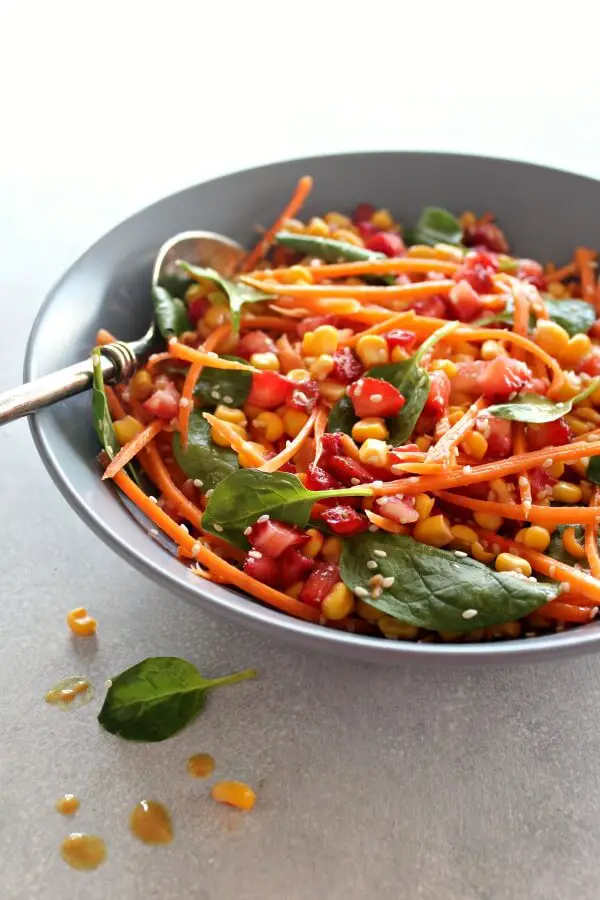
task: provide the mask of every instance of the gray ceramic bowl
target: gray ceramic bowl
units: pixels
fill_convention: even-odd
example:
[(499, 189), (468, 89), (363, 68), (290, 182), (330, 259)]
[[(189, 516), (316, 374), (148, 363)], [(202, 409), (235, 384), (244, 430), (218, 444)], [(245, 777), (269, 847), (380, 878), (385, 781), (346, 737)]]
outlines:
[[(401, 221), (413, 222), (424, 205), (438, 205), (454, 210), (494, 211), (519, 254), (562, 263), (570, 258), (573, 246), (597, 244), (597, 212), (600, 207), (600, 182), (572, 174), (517, 162), (461, 155), (401, 153), (359, 153), (290, 161), (233, 174), (188, 189), (156, 203), (119, 225), (83, 255), (49, 294), (35, 322), (26, 352), (25, 379), (32, 379), (85, 357), (101, 325), (127, 340), (142, 335), (150, 318), (149, 284), (153, 259), (162, 242), (177, 232), (197, 228), (218, 231), (249, 245), (255, 237), (254, 224), (270, 224), (285, 202), (296, 179), (307, 173), (314, 177), (316, 187), (304, 212), (309, 215), (332, 209), (347, 211), (363, 200), (391, 208)], [(236, 592), (197, 579), (140, 526), (109, 485), (101, 483), (94, 459), (99, 449), (91, 425), (89, 396), (82, 395), (39, 413), (31, 420), (32, 434), (45, 465), (68, 502), (100, 538), (151, 579), (197, 605), (271, 636), (305, 647), (369, 661), (439, 664), (486, 663), (533, 659), (593, 649), (600, 640), (600, 624), (592, 624), (566, 633), (496, 644), (412, 644), (353, 635), (296, 621)]]

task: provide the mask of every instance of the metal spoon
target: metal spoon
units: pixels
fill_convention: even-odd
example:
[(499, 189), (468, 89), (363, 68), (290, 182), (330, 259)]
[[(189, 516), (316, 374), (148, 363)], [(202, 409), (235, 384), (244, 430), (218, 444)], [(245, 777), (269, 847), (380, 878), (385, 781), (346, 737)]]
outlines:
[[(233, 276), (245, 252), (238, 243), (222, 235), (205, 231), (189, 231), (178, 234), (163, 244), (157, 256), (152, 275), (152, 287), (160, 284), (181, 272), (176, 266), (176, 260), (183, 260), (196, 266), (212, 268), (227, 277)], [(0, 426), (81, 392), (92, 388), (92, 362), (88, 359), (0, 394)], [(102, 347), (102, 369), (105, 383), (113, 384), (128, 379), (161, 341), (153, 319), (149, 329), (140, 339), (130, 342), (118, 341)]]

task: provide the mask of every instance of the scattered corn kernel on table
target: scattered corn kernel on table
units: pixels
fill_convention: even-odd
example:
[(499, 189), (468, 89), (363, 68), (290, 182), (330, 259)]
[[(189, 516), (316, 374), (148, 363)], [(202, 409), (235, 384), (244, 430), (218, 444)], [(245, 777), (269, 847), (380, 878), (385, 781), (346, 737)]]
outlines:
[[(3, 900), (183, 898), (198, 900), (313, 900), (361, 900), (379, 896), (426, 900), (596, 900), (600, 815), (599, 741), (600, 656), (537, 665), (472, 671), (382, 669), (298, 652), (221, 623), (156, 588), (95, 539), (61, 498), (38, 460), (25, 422), (0, 430), (0, 477), (3, 589), (0, 616), (3, 649), (0, 667), (1, 879)], [(337, 119), (318, 81), (311, 86), (320, 99), (309, 114), (318, 136), (287, 138), (297, 128), (286, 87), (269, 82), (269, 138), (240, 148), (239, 134), (253, 129), (256, 104), (240, 105), (239, 84), (224, 80), (226, 99), (206, 97), (202, 124), (223, 139), (213, 154), (205, 132), (188, 121), (194, 140), (177, 144), (177, 170), (169, 172), (163, 160), (173, 157), (172, 133), (147, 135), (157, 95), (170, 102), (162, 73), (148, 72), (143, 40), (112, 55), (110, 78), (102, 54), (88, 45), (77, 65), (103, 103), (79, 103), (76, 123), (69, 100), (56, 107), (56, 96), (72, 96), (71, 34), (67, 28), (58, 45), (43, 42), (54, 10), (31, 36), (24, 6), (17, 32), (36, 44), (14, 49), (44, 67), (49, 79), (14, 90), (15, 108), (40, 107), (28, 130), (16, 136), (0, 171), (1, 238), (0, 299), (5, 325), (0, 334), (0, 391), (19, 382), (25, 340), (43, 296), (65, 267), (112, 224), (164, 193), (215, 175), (272, 158), (363, 145), (396, 146), (405, 139), (395, 114), (389, 123), (366, 93), (356, 122), (356, 94), (335, 92)], [(161, 654), (192, 660), (207, 676), (256, 666), (260, 677), (210, 697), (202, 720), (164, 744), (129, 744), (99, 729), (96, 702), (68, 714), (44, 703), (44, 694), (64, 676), (86, 676), (102, 697), (105, 679), (146, 657)], [(439, 147), (440, 124), (461, 133), (444, 148), (523, 156), (600, 176), (595, 150), (600, 134), (587, 91), (563, 104), (560, 130), (549, 98), (560, 95), (564, 69), (554, 92), (547, 66), (539, 89), (540, 145), (530, 146), (526, 108), (519, 103), (520, 79), (484, 89), (514, 115), (510, 128), (500, 130), (482, 102), (477, 115), (441, 101), (438, 72), (431, 81), (421, 66), (419, 97), (406, 99), (405, 120), (421, 122), (412, 145)], [(186, 765), (197, 754), (214, 756), (217, 775), (250, 784), (258, 798), (251, 812), (227, 810), (210, 801), (210, 782), (190, 778)], [(142, 798), (161, 801), (172, 817), (174, 839), (168, 847), (147, 847), (131, 838), (127, 817)], [(106, 841), (107, 859), (94, 873), (75, 872), (58, 852), (68, 832), (90, 832)], [(66, 613), (82, 605), (98, 620), (98, 640), (82, 640), (67, 629)], [(147, 70), (137, 114), (122, 88), (132, 56)], [(57, 814), (54, 803), (72, 792), (81, 804), (70, 820)], [(203, 46), (202, 70), (224, 72), (217, 48)], [(39, 161), (39, 137), (45, 127), (61, 140)], [(230, 49), (246, 59), (243, 38), (254, 22), (239, 25)], [(320, 33), (328, 29), (340, 46), (339, 23), (321, 9)], [(176, 62), (180, 72), (196, 78), (198, 61), (192, 53)], [(121, 31), (130, 35), (141, 23), (120, 9)], [(229, 27), (224, 12), (212, 11), (213, 31)], [(270, 68), (291, 63), (274, 45)], [(589, 140), (571, 140), (585, 119)], [(500, 21), (492, 41), (511, 40)], [(577, 73), (586, 68), (580, 33)], [(224, 109), (236, 109), (236, 123), (225, 122)], [(109, 16), (105, 24), (107, 41), (116, 37)], [(55, 69), (62, 44), (66, 63)], [(380, 75), (388, 63), (372, 59)], [(115, 151), (115, 122), (122, 136)]]

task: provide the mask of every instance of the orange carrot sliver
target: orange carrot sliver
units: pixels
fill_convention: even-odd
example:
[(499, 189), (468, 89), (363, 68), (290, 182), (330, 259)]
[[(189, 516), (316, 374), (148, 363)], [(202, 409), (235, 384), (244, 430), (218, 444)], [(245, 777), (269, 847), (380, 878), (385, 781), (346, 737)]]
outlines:
[(227, 360), (220, 357), (212, 351), (204, 352), (199, 349), (195, 349), (179, 342), (175, 339), (171, 339), (168, 345), (169, 355), (178, 359), (185, 360), (192, 363), (197, 363), (214, 368), (228, 370), (237, 370), (255, 372), (260, 371), (248, 364), (243, 364), (233, 360)]
[(562, 281), (577, 274), (577, 266), (573, 261), (559, 269), (546, 273), (546, 276), (549, 283)]
[(595, 269), (594, 262), (596, 255), (593, 251), (583, 247), (578, 247), (575, 252), (575, 260), (580, 277), (582, 298), (594, 305), (596, 298)]
[(254, 248), (247, 256), (242, 265), (242, 272), (251, 271), (267, 252), (276, 234), (281, 228), (286, 219), (294, 218), (312, 189), (314, 180), (309, 176), (303, 176), (298, 182), (294, 192), (289, 202), (270, 228), (265, 233)]
[(105, 385), (105, 391), (112, 421), (124, 418), (127, 414), (113, 388), (109, 385)]
[(384, 287), (365, 285), (286, 285), (244, 277), (241, 281), (266, 293), (289, 297), (303, 301), (312, 297), (321, 298), (353, 298), (361, 302), (370, 301), (375, 301), (381, 305), (388, 303), (411, 302), (418, 299), (436, 294), (448, 294), (455, 285), (453, 280), (427, 281), (411, 284)]
[[(585, 549), (590, 568), (591, 573), (595, 578), (600, 579), (600, 555), (598, 549), (598, 522), (595, 521), (586, 525), (585, 532)], [(600, 502), (600, 488), (596, 487), (593, 493), (590, 504), (591, 507), (597, 507)]]
[(596, 522), (600, 515), (600, 507), (593, 508), (572, 506), (566, 507), (550, 507), (534, 505), (528, 507), (518, 504), (481, 500), (445, 491), (435, 491), (437, 497), (456, 506), (478, 512), (495, 515), (519, 521), (529, 521), (535, 524), (546, 525), (573, 524), (584, 524)]
[(150, 443), (142, 450), (139, 461), (148, 463), (148, 470), (151, 478), (165, 498), (195, 527), (200, 527), (202, 516), (201, 512), (179, 489), (175, 484), (168, 470), (155, 445)]
[(550, 618), (567, 622), (584, 624), (592, 621), (595, 617), (594, 610), (587, 607), (573, 604), (559, 600), (552, 600), (540, 607), (537, 612)]
[(407, 527), (395, 522), (369, 510), (365, 510), (367, 517), (373, 525), (375, 525), (382, 530), (394, 534), (406, 534), (410, 531)]
[(263, 462), (260, 467), (260, 471), (271, 473), (277, 471), (297, 453), (304, 442), (307, 438), (318, 421), (320, 429), (322, 427), (321, 422), (326, 422), (327, 418), (327, 412), (323, 409), (314, 409), (304, 425), (298, 433), (281, 452), (271, 459)]
[[(326, 265), (318, 265), (309, 268), (314, 281), (319, 281), (324, 278), (328, 279), (369, 275), (380, 275), (392, 273), (409, 273), (422, 274), (433, 271), (451, 275), (457, 270), (459, 264), (447, 260), (423, 259), (405, 256), (397, 258), (367, 260)], [(276, 279), (289, 272), (289, 268), (270, 269), (252, 272), (251, 277), (259, 279)]]
[[(180, 441), (183, 450), (187, 449), (188, 439), (188, 430), (191, 413), (194, 407), (193, 398), (195, 388), (203, 367), (202, 363), (196, 362), (189, 367), (184, 383), (181, 396), (179, 414)], [(207, 353), (213, 351), (217, 347), (221, 340), (229, 334), (231, 327), (229, 323), (224, 323), (213, 331), (204, 342), (200, 349)]]
[[(526, 452), (525, 427), (523, 423), (517, 422), (513, 422), (513, 447), (515, 455), (521, 455)], [(532, 506), (532, 499), (531, 486), (528, 474), (525, 472), (518, 476), (518, 483), (521, 502), (524, 508)]]
[(437, 460), (450, 459), (450, 453), (467, 435), (474, 427), (477, 416), (486, 404), (485, 398), (483, 396), (474, 402), (464, 414), (440, 439), (427, 453), (426, 461), (431, 463)]
[(96, 337), (96, 342), (97, 346), (105, 346), (116, 341), (117, 339), (112, 333), (105, 329), (102, 328), (98, 330)]
[(157, 419), (148, 424), (143, 430), (121, 448), (103, 473), (102, 479), (114, 478), (117, 472), (126, 466), (165, 426), (166, 422)]

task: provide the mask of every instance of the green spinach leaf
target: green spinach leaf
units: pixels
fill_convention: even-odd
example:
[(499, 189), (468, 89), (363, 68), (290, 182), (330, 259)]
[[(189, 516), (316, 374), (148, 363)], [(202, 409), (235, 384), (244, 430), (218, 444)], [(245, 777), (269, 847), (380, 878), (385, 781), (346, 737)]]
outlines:
[(572, 399), (560, 402), (554, 402), (543, 396), (532, 394), (524, 394), (517, 397), (513, 401), (488, 407), (485, 413), (500, 419), (536, 424), (540, 424), (554, 421), (571, 412), (572, 407), (585, 399), (593, 393), (600, 383), (600, 378), (596, 378), (590, 382), (586, 388)]
[(240, 469), (220, 483), (213, 492), (203, 515), (202, 526), (204, 530), (222, 538), (240, 549), (248, 549), (250, 545), (244, 533), (245, 529), (253, 525), (263, 515), (303, 527), (308, 523), (313, 504), (322, 498), (357, 496), (370, 496), (372, 492), (368, 487), (356, 487), (322, 491), (311, 491), (306, 489), (295, 475), (281, 472), (267, 473), (252, 469)]
[(597, 455), (590, 458), (586, 473), (587, 479), (591, 481), (596, 485), (600, 485), (600, 456)]
[(152, 297), (154, 308), (154, 313), (157, 326), (163, 338), (168, 341), (170, 337), (179, 335), (183, 332), (191, 328), (187, 313), (187, 308), (185, 302), (179, 298), (172, 296), (163, 286), (155, 285), (152, 289)]
[[(557, 300), (545, 293), (544, 301), (550, 320), (555, 322), (565, 329), (571, 338), (579, 333), (588, 333), (595, 320), (595, 311), (591, 304), (585, 301), (576, 299)], [(498, 314), (480, 319), (473, 324), (478, 327), (485, 327), (491, 324), (512, 324), (514, 317), (514, 306), (511, 298), (507, 303), (505, 309)], [(531, 314), (528, 327), (533, 330), (537, 319)]]
[(207, 691), (215, 687), (257, 677), (254, 669), (215, 679), (205, 679), (193, 664), (175, 657), (155, 657), (146, 659), (113, 678), (98, 718), (99, 723), (109, 732), (134, 741), (158, 742), (171, 737), (192, 721), (204, 707)]
[(414, 229), (411, 233), (411, 243), (423, 244), (432, 246), (439, 243), (454, 245), (460, 245), (464, 231), (459, 221), (449, 212), (441, 208), (431, 207), (426, 207), (422, 212)]
[(180, 437), (177, 432), (173, 437), (173, 453), (178, 464), (188, 477), (202, 481), (204, 491), (213, 489), (228, 476), (239, 469), (238, 457), (236, 453), (228, 448), (220, 447), (211, 440), (211, 427), (199, 411), (193, 411), (190, 417), (188, 431), (188, 445), (185, 451), (181, 448)]
[(232, 327), (235, 333), (239, 332), (242, 309), (243, 304), (259, 302), (265, 300), (272, 300), (271, 296), (241, 282), (233, 281), (221, 275), (215, 270), (208, 268), (200, 268), (179, 260), (177, 264), (196, 280), (210, 280), (227, 296), (231, 315)]
[[(500, 573), (471, 558), (457, 558), (454, 553), (425, 545), (407, 536), (365, 532), (344, 541), (341, 562), (341, 578), (351, 591), (367, 592), (366, 601), (377, 609), (401, 621), (432, 630), (463, 632), (520, 618), (560, 594), (560, 585), (535, 583), (510, 573)], [(373, 584), (371, 580), (377, 574), (382, 575), (381, 595), (372, 597)], [(378, 563), (376, 569), (366, 566), (371, 559)]]
[[(101, 445), (111, 460), (115, 457), (121, 448), (115, 434), (106, 395), (101, 364), (101, 348), (95, 348), (91, 354), (93, 373), (92, 396), (92, 411), (95, 430)], [(127, 467), (127, 472), (137, 485), (141, 485), (133, 464), (129, 463)]]
[[(252, 373), (248, 371), (216, 369), (208, 366), (204, 366), (196, 386), (195, 394), (201, 398), (204, 407), (213, 408), (220, 404), (236, 408), (241, 407), (246, 400), (250, 391), (252, 382)], [(247, 360), (223, 354), (221, 358), (241, 362), (247, 365)]]
[(275, 237), (275, 242), (281, 245), (300, 253), (304, 256), (312, 256), (333, 263), (341, 261), (364, 261), (374, 259), (386, 259), (385, 254), (368, 250), (348, 243), (329, 238), (283, 232), (278, 232)]
[(352, 402), (349, 397), (345, 396), (338, 400), (332, 408), (329, 415), (327, 429), (331, 433), (340, 432), (351, 434), (352, 429), (357, 420)]

